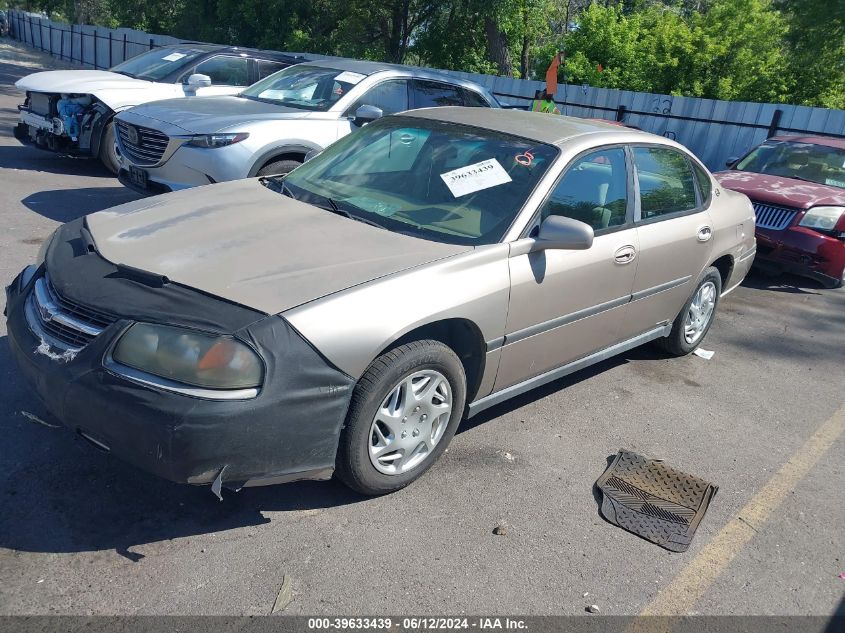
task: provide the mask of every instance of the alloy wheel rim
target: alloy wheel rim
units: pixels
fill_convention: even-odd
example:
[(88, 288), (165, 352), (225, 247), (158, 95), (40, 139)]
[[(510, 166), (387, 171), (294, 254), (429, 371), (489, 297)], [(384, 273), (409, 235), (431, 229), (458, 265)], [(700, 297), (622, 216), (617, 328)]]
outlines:
[(379, 472), (389, 475), (403, 474), (420, 465), (433, 451), (445, 434), (452, 412), (452, 391), (448, 379), (436, 370), (427, 369), (415, 372), (401, 379), (388, 393), (379, 407), (371, 424), (368, 443), (368, 451), (371, 463)]
[(714, 312), (716, 300), (716, 286), (712, 281), (708, 281), (699, 288), (691, 303), (684, 322), (684, 336), (687, 343), (691, 345), (697, 343), (702, 337), (706, 331)]

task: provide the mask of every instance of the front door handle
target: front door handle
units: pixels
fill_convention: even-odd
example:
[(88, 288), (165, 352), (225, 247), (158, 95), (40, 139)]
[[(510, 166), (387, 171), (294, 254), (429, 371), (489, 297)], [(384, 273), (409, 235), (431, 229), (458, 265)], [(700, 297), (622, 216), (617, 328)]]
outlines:
[(705, 226), (700, 228), (697, 235), (698, 242), (706, 242), (710, 240), (712, 236), (712, 230), (710, 226)]
[(635, 260), (636, 254), (636, 249), (631, 245), (625, 245), (616, 250), (614, 257), (616, 263), (623, 264), (627, 264)]

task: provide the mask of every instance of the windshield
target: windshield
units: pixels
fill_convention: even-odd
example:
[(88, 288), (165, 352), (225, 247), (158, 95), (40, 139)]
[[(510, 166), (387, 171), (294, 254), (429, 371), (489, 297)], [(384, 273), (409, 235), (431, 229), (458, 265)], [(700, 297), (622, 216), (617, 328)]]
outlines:
[(812, 143), (785, 141), (769, 141), (759, 146), (736, 164), (735, 169), (739, 170), (806, 180), (815, 183), (845, 188), (845, 150)]
[(151, 81), (158, 81), (190, 63), (208, 51), (182, 46), (157, 48), (129, 59), (111, 68), (111, 71), (139, 79)]
[(280, 71), (256, 83), (243, 92), (240, 96), (302, 109), (318, 111), (326, 111), (351, 89), (355, 85), (364, 79), (366, 75), (349, 71), (299, 64)]
[(358, 132), (347, 136), (288, 175), (279, 189), (294, 197), (392, 231), (440, 242), (470, 245), (481, 245), (499, 242), (556, 156), (558, 150), (552, 146), (484, 129), (411, 117), (392, 116), (367, 125)]

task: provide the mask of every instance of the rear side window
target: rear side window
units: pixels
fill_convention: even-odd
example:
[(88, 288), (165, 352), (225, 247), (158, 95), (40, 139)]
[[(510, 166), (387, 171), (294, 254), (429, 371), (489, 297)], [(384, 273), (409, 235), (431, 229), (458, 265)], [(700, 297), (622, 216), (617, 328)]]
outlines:
[(260, 80), (289, 66), (283, 62), (267, 60), (257, 60), (258, 74), (258, 79)]
[(464, 99), (463, 92), (459, 87), (448, 84), (438, 82), (422, 80), (414, 80), (412, 83), (412, 90), (411, 109), (431, 107), (452, 106), (464, 106)]
[(641, 219), (646, 220), (664, 215), (694, 210), (697, 205), (694, 177), (686, 157), (682, 153), (670, 148), (642, 147), (633, 147), (633, 153), (640, 193)]
[(248, 59), (244, 57), (217, 56), (198, 64), (194, 72), (199, 74), (203, 74), (209, 76), (213, 85), (238, 86), (245, 86), (250, 85), (248, 67)]
[(474, 91), (462, 88), (461, 92), (463, 96), (464, 105), (468, 107), (490, 107), (489, 104), (481, 95)]
[(610, 148), (588, 154), (576, 160), (566, 171), (541, 209), (541, 221), (552, 215), (559, 215), (575, 219), (591, 225), (596, 232), (625, 224), (627, 207), (627, 173), (625, 153), (622, 148)]

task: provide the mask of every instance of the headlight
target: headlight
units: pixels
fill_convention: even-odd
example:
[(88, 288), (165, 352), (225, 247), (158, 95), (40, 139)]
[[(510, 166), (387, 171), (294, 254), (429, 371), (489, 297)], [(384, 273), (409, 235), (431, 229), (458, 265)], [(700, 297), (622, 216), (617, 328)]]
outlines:
[(260, 358), (251, 348), (231, 337), (210, 335), (175, 327), (140, 323), (136, 323), (123, 334), (112, 353), (112, 358), (119, 363), (164, 378), (189, 385), (213, 389), (237, 389), (256, 388), (262, 383), (263, 365)]
[(809, 209), (799, 223), (799, 226), (825, 231), (832, 231), (845, 211), (845, 207), (829, 206), (820, 206)]
[(50, 236), (42, 242), (37, 255), (36, 262), (35, 266), (40, 266), (44, 263), (48, 249), (53, 240), (58, 229), (57, 229), (52, 232)]
[(249, 137), (249, 133), (233, 133), (231, 134), (220, 134), (200, 135), (194, 136), (189, 140), (187, 144), (192, 146), (206, 148), (216, 148), (228, 146), (242, 141)]

